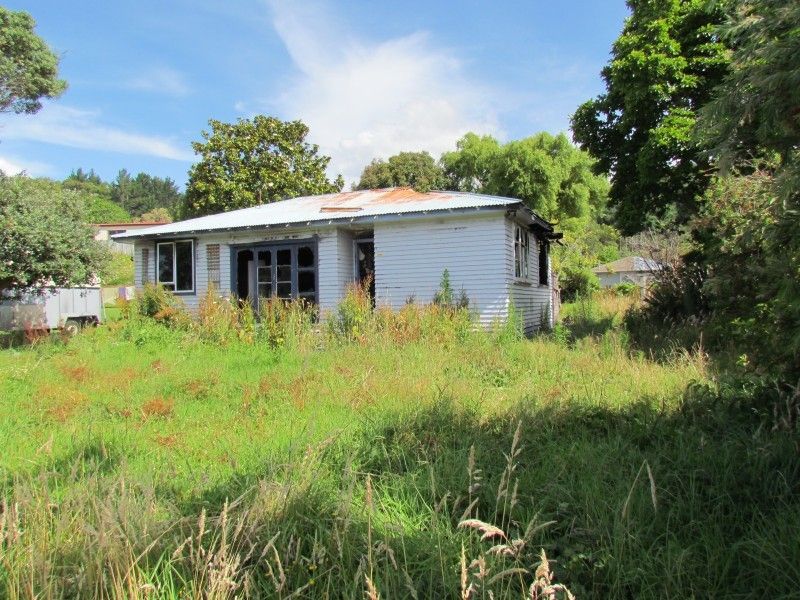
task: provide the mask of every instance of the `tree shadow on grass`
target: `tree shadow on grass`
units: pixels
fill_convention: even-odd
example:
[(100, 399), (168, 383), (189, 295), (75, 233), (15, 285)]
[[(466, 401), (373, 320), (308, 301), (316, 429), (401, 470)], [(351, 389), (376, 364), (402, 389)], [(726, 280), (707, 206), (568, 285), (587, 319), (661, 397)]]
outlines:
[[(554, 522), (529, 538), (526, 559), (532, 565), (541, 546), (555, 561), (556, 576), (584, 596), (671, 596), (689, 593), (711, 597), (738, 593), (751, 578), (767, 579), (774, 594), (790, 593), (790, 574), (773, 565), (749, 561), (753, 552), (766, 559), (769, 553), (761, 537), (788, 514), (800, 517), (800, 459), (797, 434), (768, 432), (770, 406), (750, 400), (731, 401), (701, 388), (689, 390), (681, 408), (669, 410), (650, 397), (619, 410), (576, 403), (553, 405), (529, 397), (502, 416), (489, 417), (478, 408), (465, 408), (452, 400), (441, 400), (400, 421), (388, 420), (381, 426), (332, 442), (306, 463), (267, 464), (193, 498), (185, 507), (190, 513), (200, 506), (219, 511), (225, 499), (253, 494), (254, 502), (283, 503), (271, 518), (275, 527), (313, 554), (313, 544), (330, 536), (339, 540), (323, 547), (331, 554), (349, 547), (347, 569), (357, 570), (371, 549), (365, 512), (356, 514), (342, 507), (364, 503), (368, 479), (373, 502), (383, 516), (372, 523), (373, 540), (380, 538), (394, 553), (404, 552), (403, 563), (428, 576), (416, 592), (430, 597), (455, 596), (458, 589), (458, 563), (464, 535), (457, 525), (463, 517), (476, 517), (504, 528), (511, 537), (522, 536), (530, 523)], [(778, 548), (788, 556), (800, 557), (800, 543), (786, 539)], [(468, 549), (472, 556), (491, 545), (471, 540)], [(393, 587), (403, 582), (388, 571), (381, 576)], [(274, 493), (259, 494), (258, 488), (270, 487)], [(291, 493), (292, 485), (304, 490), (300, 495)], [(342, 518), (350, 525), (340, 530)]]

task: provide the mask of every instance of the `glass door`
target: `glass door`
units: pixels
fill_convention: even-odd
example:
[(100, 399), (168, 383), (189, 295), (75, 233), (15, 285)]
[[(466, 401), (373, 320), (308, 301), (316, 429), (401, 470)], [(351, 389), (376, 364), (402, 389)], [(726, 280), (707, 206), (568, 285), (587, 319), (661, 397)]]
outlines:
[(274, 279), (273, 271), (272, 250), (257, 250), (256, 273), (256, 286), (258, 301), (262, 298), (271, 298), (273, 295)]

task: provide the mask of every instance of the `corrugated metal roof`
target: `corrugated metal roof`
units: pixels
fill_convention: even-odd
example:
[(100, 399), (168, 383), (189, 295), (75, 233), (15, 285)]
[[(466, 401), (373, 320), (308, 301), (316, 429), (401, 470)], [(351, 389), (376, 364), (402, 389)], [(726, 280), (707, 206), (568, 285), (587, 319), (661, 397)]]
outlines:
[(222, 231), (286, 225), (302, 225), (329, 221), (384, 217), (388, 216), (441, 211), (513, 207), (523, 205), (516, 199), (469, 193), (442, 191), (418, 192), (410, 188), (388, 188), (301, 197), (213, 215), (206, 216), (115, 235), (113, 239), (176, 235), (199, 232)]
[(639, 272), (649, 272), (661, 270), (662, 265), (653, 259), (649, 259), (638, 256), (629, 256), (604, 264), (598, 266), (591, 270), (595, 273)]

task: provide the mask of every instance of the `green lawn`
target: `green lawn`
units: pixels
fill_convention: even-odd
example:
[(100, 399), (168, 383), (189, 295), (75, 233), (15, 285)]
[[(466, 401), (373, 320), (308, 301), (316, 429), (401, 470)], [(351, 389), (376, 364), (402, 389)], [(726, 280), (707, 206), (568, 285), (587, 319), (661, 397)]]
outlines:
[[(363, 598), (373, 584), (380, 597), (460, 597), (465, 586), (473, 585), (472, 597), (525, 597), (543, 547), (556, 579), (580, 597), (749, 597), (756, 591), (762, 597), (800, 597), (800, 459), (797, 432), (773, 431), (772, 407), (719, 394), (710, 381), (704, 356), (684, 353), (658, 363), (629, 348), (615, 318), (599, 331), (515, 341), (477, 333), (442, 341), (393, 342), (385, 337), (350, 344), (312, 335), (278, 349), (256, 342), (207, 343), (191, 333), (126, 319), (83, 333), (66, 345), (54, 343), (0, 352), (0, 496), (0, 597), (291, 597)], [(482, 541), (477, 530), (457, 525), (468, 517), (494, 524), (519, 543), (489, 552), (502, 536)]]

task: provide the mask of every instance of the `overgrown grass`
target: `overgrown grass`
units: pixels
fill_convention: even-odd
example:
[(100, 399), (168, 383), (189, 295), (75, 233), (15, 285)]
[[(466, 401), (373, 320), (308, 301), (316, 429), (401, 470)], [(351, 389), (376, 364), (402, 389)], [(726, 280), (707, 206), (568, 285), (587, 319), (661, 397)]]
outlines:
[[(244, 323), (241, 310), (226, 304), (205, 307), (204, 325), (188, 325), (170, 316), (171, 328), (126, 309), (127, 319), (85, 332), (67, 344), (53, 343), (0, 352), (0, 497), (0, 596), (11, 598), (111, 597), (146, 598), (212, 597), (485, 598), (544, 596), (549, 571), (579, 597), (750, 597), (756, 589), (764, 597), (797, 597), (800, 578), (800, 521), (798, 436), (790, 407), (788, 420), (768, 401), (713, 385), (702, 353), (679, 353), (657, 363), (630, 348), (613, 318), (608, 329), (581, 333), (567, 330), (529, 340), (464, 327), (462, 313), (409, 306), (401, 317), (373, 312), (351, 296), (338, 325), (318, 326), (291, 307), (272, 306), (271, 326)], [(596, 310), (567, 307), (566, 315)]]

